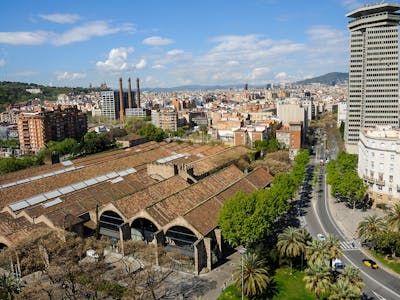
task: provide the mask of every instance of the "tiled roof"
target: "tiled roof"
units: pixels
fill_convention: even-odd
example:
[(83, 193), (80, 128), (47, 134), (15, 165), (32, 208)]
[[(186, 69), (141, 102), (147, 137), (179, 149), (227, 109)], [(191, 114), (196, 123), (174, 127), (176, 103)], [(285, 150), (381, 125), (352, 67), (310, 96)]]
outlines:
[(147, 208), (146, 211), (163, 226), (165, 225), (177, 217), (188, 211), (206, 199), (221, 191), (225, 187), (240, 179), (244, 175), (236, 166), (232, 165), (231, 166), (212, 175), (166, 198)]
[(187, 211), (183, 216), (194, 227), (204, 236), (217, 226), (217, 220), (218, 214), (224, 202), (233, 196), (236, 192), (241, 191), (249, 194), (254, 191), (264, 187), (272, 181), (272, 177), (265, 168), (260, 167), (247, 175), (247, 176), (236, 182), (224, 190), (213, 197), (208, 199), (192, 209)]
[(175, 176), (168, 179), (158, 183), (151, 185), (144, 189), (134, 194), (125, 197), (114, 202), (114, 204), (127, 218), (131, 217), (141, 210), (153, 204), (158, 201), (175, 193), (182, 189), (188, 187), (189, 185), (181, 176)]
[(244, 147), (239, 146), (237, 147), (231, 147), (215, 153), (214, 150), (208, 151), (213, 153), (209, 156), (207, 151), (203, 152), (205, 156), (208, 156), (193, 163), (191, 164), (194, 168), (194, 173), (197, 177), (201, 175), (216, 169), (217, 168), (231, 163), (236, 160), (242, 155), (247, 154), (252, 151)]

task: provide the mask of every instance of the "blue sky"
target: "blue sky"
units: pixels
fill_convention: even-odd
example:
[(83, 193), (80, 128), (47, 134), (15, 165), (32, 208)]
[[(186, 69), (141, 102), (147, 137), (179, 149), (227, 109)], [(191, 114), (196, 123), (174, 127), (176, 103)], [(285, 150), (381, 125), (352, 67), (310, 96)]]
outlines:
[(118, 77), (141, 77), (142, 87), (170, 87), (189, 84), (199, 84), (204, 85), (240, 83), (261, 84), (272, 82), (288, 82), (320, 75), (331, 71), (348, 72), (348, 37), (346, 13), (363, 5), (363, 1), (351, 0), (287, 0), (204, 0), (200, 1), (180, 0), (114, 0), (110, 1), (88, 0), (43, 0), (39, 1), (17, 0), (4, 2), (0, 11), (0, 80), (29, 82), (59, 86), (79, 86), (98, 85), (103, 82), (114, 87), (118, 86)]

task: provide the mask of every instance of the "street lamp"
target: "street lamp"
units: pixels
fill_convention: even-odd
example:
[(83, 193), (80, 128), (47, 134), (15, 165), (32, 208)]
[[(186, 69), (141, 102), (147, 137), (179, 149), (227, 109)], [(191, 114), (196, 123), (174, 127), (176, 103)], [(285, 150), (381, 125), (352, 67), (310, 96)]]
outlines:
[(238, 251), (241, 255), (241, 288), (242, 300), (244, 300), (244, 261), (243, 257), (244, 255), (247, 251), (247, 249), (243, 247), (241, 247)]

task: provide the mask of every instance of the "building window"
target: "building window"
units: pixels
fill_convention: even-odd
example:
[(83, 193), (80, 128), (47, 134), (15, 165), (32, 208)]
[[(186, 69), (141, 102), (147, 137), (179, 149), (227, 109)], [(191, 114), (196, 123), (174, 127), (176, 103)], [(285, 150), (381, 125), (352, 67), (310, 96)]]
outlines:
[(389, 182), (393, 182), (393, 175), (390, 175), (389, 178)]
[(380, 185), (378, 185), (378, 190), (382, 190), (382, 186)]

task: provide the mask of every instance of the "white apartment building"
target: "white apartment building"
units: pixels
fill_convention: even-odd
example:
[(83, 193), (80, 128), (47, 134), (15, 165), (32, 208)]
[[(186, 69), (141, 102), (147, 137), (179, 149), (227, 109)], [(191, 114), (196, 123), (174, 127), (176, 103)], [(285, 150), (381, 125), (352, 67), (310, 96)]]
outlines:
[(383, 202), (389, 204), (400, 202), (400, 129), (392, 129), (388, 126), (384, 127), (383, 126), (373, 129), (362, 129), (360, 132), (360, 137), (358, 145), (358, 175), (370, 186), (368, 191), (370, 198), (375, 199), (375, 203)]
[(378, 125), (399, 126), (399, 115), (400, 109), (399, 100), (398, 37), (398, 25), (400, 21), (400, 16), (397, 12), (400, 8), (398, 4), (381, 3), (374, 5), (368, 5), (351, 12), (345, 16), (351, 19), (348, 24), (350, 32), (350, 56), (349, 79), (349, 96), (347, 101), (348, 113), (346, 124), (345, 135), (346, 148), (348, 152), (356, 153), (359, 137), (359, 133), (362, 128), (373, 128)]
[(113, 120), (117, 119), (117, 112), (118, 112), (116, 108), (116, 101), (120, 101), (118, 99), (116, 100), (114, 95), (114, 91), (102, 91), (101, 94), (100, 104), (101, 110), (101, 115), (106, 116), (108, 119)]

